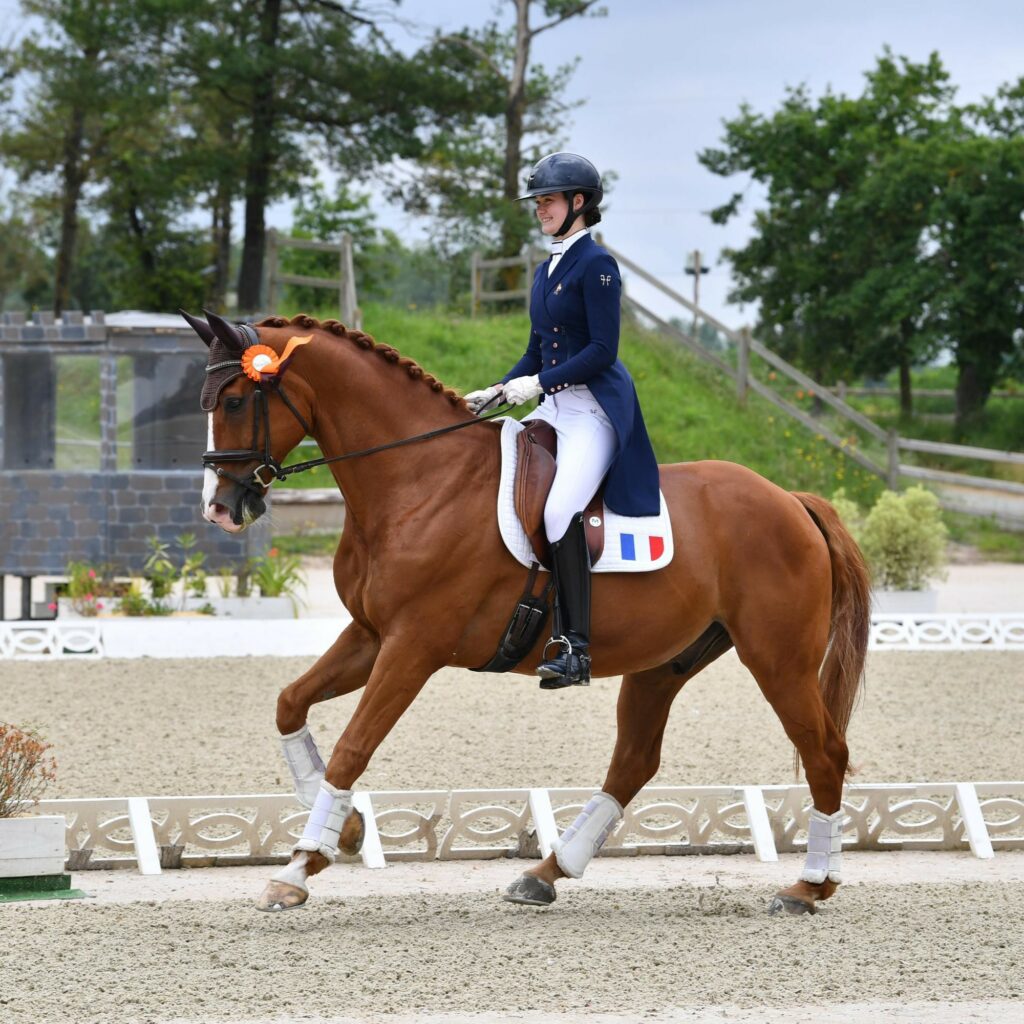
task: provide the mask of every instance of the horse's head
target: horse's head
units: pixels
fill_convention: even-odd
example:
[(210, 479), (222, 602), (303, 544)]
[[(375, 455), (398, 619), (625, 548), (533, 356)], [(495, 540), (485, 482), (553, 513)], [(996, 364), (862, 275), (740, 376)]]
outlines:
[(228, 532), (239, 532), (266, 512), (265, 494), (280, 470), (281, 462), (309, 431), (312, 418), (312, 390), (298, 375), (289, 378), (288, 392), (283, 389), (282, 377), (295, 352), (312, 338), (293, 327), (274, 327), (234, 324), (205, 309), (206, 321), (181, 313), (210, 349), (200, 406), (208, 415), (208, 449), (202, 456), (206, 468), (202, 499), (203, 517)]

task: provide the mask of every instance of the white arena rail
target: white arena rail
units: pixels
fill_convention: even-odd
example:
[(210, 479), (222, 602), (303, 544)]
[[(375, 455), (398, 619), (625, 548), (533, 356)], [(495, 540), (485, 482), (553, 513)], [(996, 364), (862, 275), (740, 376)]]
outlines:
[[(281, 654), (318, 656), (332, 644), (348, 619), (245, 620), (208, 618), (156, 619), (119, 618), (38, 622), (0, 621), (0, 659), (180, 657), (272, 656)], [(993, 614), (872, 614), (870, 650), (934, 650), (938, 651), (1013, 650), (1024, 651), (1024, 612)]]
[[(289, 795), (215, 796), (45, 800), (34, 806), (33, 812), (66, 816), (68, 870), (132, 867), (151, 875), (175, 867), (284, 863), (309, 814)], [(357, 793), (356, 802), (368, 826), (361, 856), (345, 859), (378, 868), (389, 862), (536, 857), (547, 854), (556, 835), (570, 823), (595, 790), (591, 788), (513, 789)], [(646, 787), (626, 810), (625, 817), (601, 851), (602, 856), (670, 855), (753, 852), (764, 862), (805, 848), (809, 791), (806, 786), (756, 786)], [(952, 782), (848, 785), (844, 791), (844, 846), (860, 850), (970, 850), (979, 858), (991, 858), (996, 850), (1024, 849), (1024, 781), (1007, 782)]]

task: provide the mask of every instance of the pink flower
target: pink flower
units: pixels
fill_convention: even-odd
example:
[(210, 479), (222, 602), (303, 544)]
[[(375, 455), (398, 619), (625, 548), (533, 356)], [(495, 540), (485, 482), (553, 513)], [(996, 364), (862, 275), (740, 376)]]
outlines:
[(94, 569), (89, 569), (88, 572), (88, 576), (91, 580), (96, 578), (96, 573)]
[(47, 605), (49, 611), (56, 612), (58, 608), (57, 602), (52, 602)]
[(98, 610), (103, 610), (104, 606), (103, 602), (97, 602), (96, 606)]
[(94, 595), (91, 593), (87, 593), (85, 596), (85, 600), (90, 602), (94, 600)]

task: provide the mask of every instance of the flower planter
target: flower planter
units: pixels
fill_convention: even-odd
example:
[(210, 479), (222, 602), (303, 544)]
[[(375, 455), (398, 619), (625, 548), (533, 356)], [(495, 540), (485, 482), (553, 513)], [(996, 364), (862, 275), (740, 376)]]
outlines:
[(61, 815), (48, 815), (11, 818), (0, 818), (0, 878), (14, 878), (62, 875), (65, 869), (65, 818)]
[(180, 597), (165, 599), (172, 609), (170, 616), (122, 616), (120, 610), (121, 598), (102, 598), (104, 607), (98, 616), (84, 616), (75, 610), (71, 598), (58, 598), (58, 618), (68, 620), (106, 619), (115, 616), (119, 618), (136, 618), (140, 621), (171, 617), (182, 612), (189, 615), (206, 614), (199, 609), (210, 607), (214, 609), (215, 616), (239, 619), (269, 619), (296, 618), (296, 609), (290, 597), (260, 597), (230, 598), (214, 597), (206, 598), (190, 597), (186, 598), (184, 610), (180, 606)]
[(872, 595), (872, 611), (877, 614), (933, 614), (937, 611), (938, 601), (937, 591), (933, 590), (899, 591), (889, 590), (873, 590)]
[(285, 619), (297, 618), (296, 609), (291, 598), (282, 596), (278, 597), (212, 598), (208, 601), (216, 610), (216, 616), (240, 619)]

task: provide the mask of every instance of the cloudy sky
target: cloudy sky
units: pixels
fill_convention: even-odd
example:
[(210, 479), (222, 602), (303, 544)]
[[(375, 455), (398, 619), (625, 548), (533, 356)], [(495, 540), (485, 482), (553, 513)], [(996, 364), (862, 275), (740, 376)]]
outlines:
[[(712, 225), (705, 213), (743, 185), (714, 177), (697, 163), (696, 152), (719, 142), (722, 119), (734, 116), (743, 100), (764, 113), (776, 108), (787, 85), (806, 83), (815, 95), (826, 89), (854, 94), (862, 89), (863, 75), (888, 43), (897, 54), (919, 61), (938, 50), (962, 100), (976, 100), (1024, 74), (1024, 1), (1015, 0), (864, 0), (854, 3), (819, 0), (604, 0), (608, 16), (570, 21), (536, 38), (533, 59), (549, 67), (581, 57), (566, 99), (586, 101), (574, 114), (564, 147), (587, 155), (602, 170), (613, 170), (619, 175), (601, 228), (608, 243), (676, 289), (690, 293), (693, 281), (682, 273), (686, 252), (700, 248), (713, 270), (701, 280), (702, 305), (731, 325), (740, 325), (752, 313), (725, 305), (729, 271), (718, 261), (722, 246), (743, 244), (758, 194), (751, 189), (742, 215), (725, 228)], [(411, 28), (394, 30), (408, 47), (423, 41), (432, 26), (448, 29), (481, 24), (493, 16), (511, 25), (511, 0), (402, 0), (397, 16)], [(379, 207), (380, 220), (410, 238), (422, 235), (422, 226), (399, 211)], [(627, 288), (665, 316), (679, 312), (627, 273)], [(0, 20), (11, 30), (19, 12), (16, 0), (0, 0)], [(270, 223), (283, 228), (290, 222), (290, 205), (281, 204), (270, 211)], [(377, 8), (391, 9), (387, 0), (376, 0)]]

